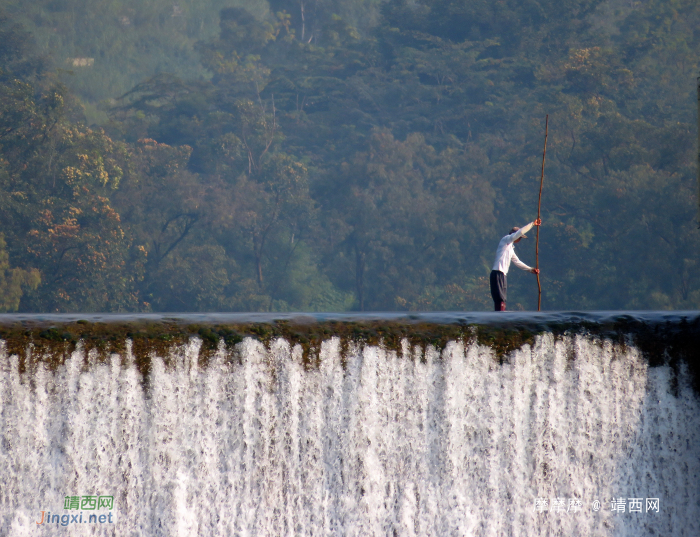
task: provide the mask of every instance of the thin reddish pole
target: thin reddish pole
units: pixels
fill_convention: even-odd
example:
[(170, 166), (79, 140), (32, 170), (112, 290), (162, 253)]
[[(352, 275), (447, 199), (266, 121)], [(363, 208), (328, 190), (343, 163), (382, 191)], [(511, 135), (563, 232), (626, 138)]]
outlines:
[[(548, 113), (546, 116), (544, 145), (541, 174), (541, 181), (539, 193), (538, 209), (537, 218), (540, 219), (541, 204), (544, 175), (546, 153), (548, 130)], [(539, 236), (540, 226), (537, 226), (536, 237), (536, 267), (539, 271), (539, 259), (538, 255), (539, 249)], [(538, 313), (541, 309), (541, 296), (542, 292), (539, 272), (535, 275), (537, 276), (538, 292)]]

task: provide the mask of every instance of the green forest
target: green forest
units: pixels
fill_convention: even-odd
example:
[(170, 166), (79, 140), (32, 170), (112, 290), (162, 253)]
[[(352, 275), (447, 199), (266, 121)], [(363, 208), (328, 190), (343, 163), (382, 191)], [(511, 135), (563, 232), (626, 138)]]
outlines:
[[(488, 279), (498, 241), (514, 226), (522, 226), (536, 218), (546, 114), (549, 126), (539, 250), (543, 310), (700, 309), (700, 234), (698, 230), (696, 168), (697, 120), (696, 81), (700, 61), (700, 2), (693, 0), (203, 0), (0, 0), (0, 312), (374, 311), (492, 310)], [(509, 274), (509, 310), (537, 309), (536, 277), (513, 268)], [(521, 260), (535, 266), (535, 231), (515, 248)]]

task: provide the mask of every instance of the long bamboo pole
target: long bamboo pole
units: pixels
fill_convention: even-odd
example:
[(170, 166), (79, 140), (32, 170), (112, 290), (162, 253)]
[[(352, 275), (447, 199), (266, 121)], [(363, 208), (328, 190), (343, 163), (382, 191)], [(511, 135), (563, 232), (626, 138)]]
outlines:
[[(544, 175), (546, 152), (548, 132), (548, 113), (546, 116), (544, 146), (542, 163), (540, 188), (539, 193), (538, 208), (537, 219), (540, 219), (541, 205), (543, 183), (544, 179)], [(539, 259), (538, 255), (539, 249), (539, 236), (540, 226), (537, 226), (536, 237), (536, 267), (539, 271)], [(538, 313), (541, 309), (541, 297), (542, 291), (539, 272), (535, 275), (537, 276), (538, 292)]]
[(698, 108), (698, 143), (697, 166), (698, 193), (698, 228), (700, 228), (700, 76), (697, 79), (697, 86)]

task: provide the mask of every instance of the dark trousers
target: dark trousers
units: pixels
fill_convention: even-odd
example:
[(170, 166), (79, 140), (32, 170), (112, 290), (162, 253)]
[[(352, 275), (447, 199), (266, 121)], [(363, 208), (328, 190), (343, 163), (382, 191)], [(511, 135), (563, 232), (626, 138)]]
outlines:
[(507, 284), (506, 275), (502, 271), (493, 270), (490, 274), (490, 285), (491, 293), (494, 303), (495, 311), (506, 311)]

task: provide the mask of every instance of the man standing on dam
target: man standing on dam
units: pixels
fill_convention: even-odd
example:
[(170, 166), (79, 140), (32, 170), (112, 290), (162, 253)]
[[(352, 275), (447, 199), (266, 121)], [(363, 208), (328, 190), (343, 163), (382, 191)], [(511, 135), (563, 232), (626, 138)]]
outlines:
[(490, 284), (491, 294), (494, 301), (495, 311), (506, 311), (507, 280), (506, 276), (510, 266), (511, 261), (520, 269), (536, 274), (539, 274), (539, 269), (532, 268), (520, 261), (514, 250), (514, 244), (518, 243), (523, 238), (527, 238), (525, 234), (534, 226), (541, 226), (541, 218), (534, 221), (521, 228), (513, 227), (508, 235), (504, 236), (500, 241), (497, 250), (493, 269), (490, 275)]

